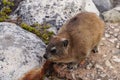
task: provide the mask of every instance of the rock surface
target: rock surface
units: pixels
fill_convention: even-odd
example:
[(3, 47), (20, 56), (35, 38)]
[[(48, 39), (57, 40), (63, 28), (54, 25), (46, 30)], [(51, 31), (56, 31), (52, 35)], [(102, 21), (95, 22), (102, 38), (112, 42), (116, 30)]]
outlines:
[(59, 27), (67, 20), (76, 14), (82, 11), (85, 11), (94, 12), (99, 15), (99, 12), (95, 6), (92, 0), (26, 0), (24, 1), (23, 1), (19, 7), (19, 14), (22, 18), (23, 21), (29, 24), (33, 24), (33, 23), (37, 22), (41, 24), (41, 23), (46, 22), (52, 25), (52, 26)]
[(14, 24), (5, 22), (1, 22), (0, 25), (0, 80), (18, 80), (18, 78), (19, 78), (26, 72), (30, 70), (36, 66), (40, 66), (42, 62), (42, 57), (45, 51), (45, 44), (35, 35), (29, 32), (24, 30), (18, 26)]
[(112, 22), (118, 22), (119, 24), (120, 20), (120, 16), (119, 18), (120, 14), (120, 6), (116, 7), (110, 10), (103, 13), (104, 19), (105, 21)]
[(100, 12), (103, 12), (111, 9), (113, 5), (112, 4), (111, 0), (93, 0), (93, 1), (97, 7)]

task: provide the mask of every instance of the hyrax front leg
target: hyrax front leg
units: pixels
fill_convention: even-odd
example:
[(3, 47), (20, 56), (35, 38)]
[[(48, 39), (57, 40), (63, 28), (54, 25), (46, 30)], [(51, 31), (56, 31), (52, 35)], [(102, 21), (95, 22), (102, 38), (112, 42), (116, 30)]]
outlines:
[(98, 45), (96, 45), (92, 50), (93, 53), (98, 53)]
[(70, 69), (76, 69), (78, 66), (78, 64), (74, 62), (71, 62), (67, 64), (67, 68)]

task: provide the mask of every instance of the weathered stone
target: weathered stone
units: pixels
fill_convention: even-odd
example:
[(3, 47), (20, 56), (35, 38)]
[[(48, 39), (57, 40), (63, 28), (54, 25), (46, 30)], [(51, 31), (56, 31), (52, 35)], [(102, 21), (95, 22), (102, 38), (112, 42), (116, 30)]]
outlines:
[(107, 75), (103, 73), (99, 76), (104, 77)]
[(111, 34), (105, 33), (105, 37), (107, 37), (107, 38), (111, 36), (109, 35)]
[(97, 64), (96, 63), (95, 67), (100, 69), (103, 70), (105, 69), (101, 66), (102, 65)]
[(36, 66), (40, 66), (42, 62), (43, 58), (42, 57), (45, 51), (45, 45), (36, 35), (29, 32), (12, 23), (11, 23), (4, 22), (0, 23), (0, 80), (18, 80), (18, 78), (19, 78), (26, 72), (30, 70)]
[(110, 10), (112, 7), (112, 5), (111, 0), (93, 0), (93, 1), (97, 7), (100, 12), (102, 12)]
[(110, 22), (115, 22), (113, 23), (118, 22), (119, 24), (120, 20), (120, 16), (119, 18), (120, 14), (120, 7), (115, 7), (117, 8), (113, 8), (112, 10), (107, 11), (103, 13), (104, 19), (105, 21)]
[(120, 58), (116, 57), (118, 56), (113, 56), (112, 59), (115, 63), (116, 62), (120, 63)]
[(36, 22), (41, 23), (39, 24), (46, 22), (58, 28), (62, 25), (63, 25), (64, 22), (75, 15), (76, 14), (83, 11), (93, 12), (99, 15), (99, 12), (92, 1), (93, 0), (27, 0), (23, 1), (19, 7), (19, 16), (21, 16), (23, 21), (29, 24), (32, 24)]
[(110, 68), (114, 68), (113, 67), (109, 60), (106, 60), (105, 63), (106, 66)]
[(86, 69), (91, 69), (93, 66), (92, 62), (91, 64), (90, 62), (86, 67)]
[(113, 34), (115, 38), (116, 37), (118, 36), (118, 33), (115, 33)]
[(120, 49), (120, 43), (117, 43), (116, 46), (116, 48)]
[(115, 32), (119, 32), (119, 28), (115, 28), (114, 30)]
[(110, 42), (115, 43), (116, 40), (117, 42), (117, 38), (110, 38), (109, 40)]

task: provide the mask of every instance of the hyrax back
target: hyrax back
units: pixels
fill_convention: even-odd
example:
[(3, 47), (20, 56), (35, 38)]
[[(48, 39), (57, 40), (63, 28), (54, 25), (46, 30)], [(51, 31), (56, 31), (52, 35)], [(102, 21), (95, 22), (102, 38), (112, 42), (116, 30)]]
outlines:
[(95, 51), (100, 41), (104, 31), (104, 26), (105, 26), (103, 21), (94, 13), (88, 12), (82, 12), (84, 13), (80, 13), (75, 16), (66, 22), (66, 24), (64, 24), (58, 32), (58, 34), (51, 39), (46, 49), (46, 53), (45, 53), (44, 57), (49, 60), (55, 62), (60, 62), (64, 63), (75, 62), (79, 62), (84, 59), (89, 55), (91, 51)]

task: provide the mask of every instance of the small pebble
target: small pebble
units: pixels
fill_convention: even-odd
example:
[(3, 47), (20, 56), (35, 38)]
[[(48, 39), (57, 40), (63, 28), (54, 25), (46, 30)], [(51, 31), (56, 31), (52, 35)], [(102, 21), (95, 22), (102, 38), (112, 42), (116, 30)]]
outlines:
[(104, 58), (108, 56), (107, 55), (103, 55)]
[(94, 64), (90, 63), (86, 66), (86, 69), (91, 69), (93, 65)]
[(102, 77), (105, 77), (107, 75), (103, 73), (104, 74), (99, 75)]
[(107, 33), (105, 33), (105, 37), (107, 37), (107, 38), (111, 36)]
[(114, 62), (118, 62), (119, 63), (120, 62), (120, 58), (116, 57), (118, 56), (113, 56), (112, 59)]
[(115, 32), (119, 32), (119, 29), (117, 28), (114, 29)]
[(117, 43), (116, 46), (116, 48), (120, 49), (120, 43)]
[(109, 67), (109, 68), (113, 68), (113, 67), (108, 59), (107, 61), (106, 59), (105, 65)]
[(105, 69), (101, 66), (102, 65), (97, 64), (96, 63), (95, 67), (100, 69), (103, 70)]
[(117, 42), (117, 38), (113, 38), (108, 40), (111, 41), (109, 42), (115, 43), (116, 40)]

